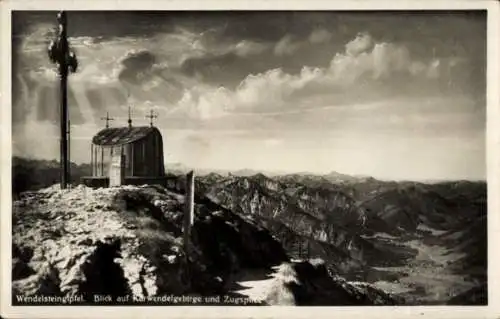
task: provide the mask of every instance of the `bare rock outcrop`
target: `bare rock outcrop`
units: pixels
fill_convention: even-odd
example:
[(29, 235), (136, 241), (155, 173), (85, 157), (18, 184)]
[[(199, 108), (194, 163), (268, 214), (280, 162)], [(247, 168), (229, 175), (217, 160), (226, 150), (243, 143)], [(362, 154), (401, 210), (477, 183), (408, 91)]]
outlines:
[(90, 303), (93, 294), (104, 294), (118, 296), (131, 295), (139, 299), (162, 294), (215, 294), (223, 292), (225, 279), (241, 265), (259, 267), (286, 260), (287, 256), (281, 246), (267, 232), (241, 217), (217, 206), (209, 201), (196, 203), (196, 223), (193, 229), (194, 243), (193, 251), (187, 256), (183, 250), (181, 233), (183, 196), (160, 187), (142, 187), (128, 186), (95, 190), (82, 186), (62, 191), (55, 186), (35, 192), (23, 193), (20, 200), (13, 203), (13, 294), (33, 295), (40, 294), (60, 296), (84, 295)]
[(82, 186), (62, 191), (55, 186), (35, 192), (23, 193), (13, 207), (13, 277), (12, 290), (15, 304), (17, 295), (83, 296), (87, 303), (92, 303), (96, 294), (112, 296), (115, 300), (123, 296), (132, 296), (132, 300), (141, 300), (170, 294), (180, 296), (218, 296), (230, 293), (234, 278), (248, 269), (277, 269), (273, 290), (267, 292), (269, 304), (323, 305), (376, 304), (393, 304), (393, 299), (379, 291), (374, 294), (330, 276), (324, 263), (312, 262), (290, 262), (282, 244), (250, 216), (233, 212), (205, 198), (195, 198), (195, 220), (192, 232), (192, 246), (188, 254), (184, 251), (182, 235), (184, 196), (159, 186), (129, 186), (101, 189), (93, 189)]

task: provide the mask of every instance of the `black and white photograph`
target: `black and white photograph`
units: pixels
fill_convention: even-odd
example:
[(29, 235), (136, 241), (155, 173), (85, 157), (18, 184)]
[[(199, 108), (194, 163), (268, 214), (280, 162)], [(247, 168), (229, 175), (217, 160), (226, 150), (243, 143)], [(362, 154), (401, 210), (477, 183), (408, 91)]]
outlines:
[(488, 227), (491, 217), (488, 129), (489, 103), (488, 86), (488, 9), (357, 9), (353, 3), (349, 8), (325, 10), (179, 9), (94, 10), (58, 8), (10, 11), (10, 46), (10, 105), (10, 137), (9, 168), (9, 193), (3, 188), (2, 202), (9, 201), (10, 211), (2, 211), (2, 218), (8, 218), (9, 256), (8, 304), (13, 308), (25, 306), (151, 306), (215, 306), (219, 308), (273, 306), (378, 306), (450, 306), (492, 306), (489, 255)]

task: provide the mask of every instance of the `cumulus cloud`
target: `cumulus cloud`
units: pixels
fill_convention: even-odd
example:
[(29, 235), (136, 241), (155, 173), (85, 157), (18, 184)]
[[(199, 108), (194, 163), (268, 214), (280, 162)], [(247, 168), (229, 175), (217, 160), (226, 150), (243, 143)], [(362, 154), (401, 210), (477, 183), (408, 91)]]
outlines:
[(215, 89), (200, 87), (195, 87), (185, 90), (174, 111), (178, 114), (180, 113), (189, 117), (201, 120), (207, 120), (221, 117), (227, 114), (234, 106), (233, 102), (234, 98), (232, 92), (222, 87)]
[(127, 83), (136, 84), (140, 83), (143, 78), (148, 75), (156, 61), (155, 55), (146, 50), (141, 50), (139, 51), (133, 51), (128, 53), (120, 62), (122, 68), (118, 76), (119, 80)]
[[(359, 88), (363, 87), (363, 95), (371, 96), (369, 90), (378, 91), (381, 84), (376, 84), (379, 80), (396, 90), (403, 75), (407, 81), (414, 81), (415, 85), (438, 78), (442, 75), (442, 66), (444, 62), (438, 59), (430, 61), (423, 61), (412, 59), (409, 49), (402, 44), (383, 42), (376, 42), (368, 33), (360, 33), (351, 41), (347, 42), (343, 52), (338, 53), (333, 57), (329, 66), (325, 67), (304, 67), (296, 74), (287, 73), (280, 67), (256, 74), (250, 74), (233, 90), (222, 88), (214, 88), (209, 86), (202, 90), (195, 93), (188, 90), (182, 101), (183, 105), (191, 110), (190, 114), (205, 119), (222, 116), (230, 112), (270, 112), (299, 107), (302, 100), (314, 95), (325, 95), (344, 91), (359, 94)], [(454, 61), (445, 63), (450, 65), (459, 63)]]
[(352, 56), (356, 56), (371, 49), (373, 46), (373, 40), (371, 36), (367, 33), (358, 33), (355, 39), (354, 39), (347, 43), (345, 47), (346, 49), (346, 54)]
[(300, 48), (301, 44), (297, 41), (295, 41), (291, 35), (285, 35), (281, 40), (277, 42), (274, 48), (274, 53), (278, 56), (292, 55), (295, 52)]
[(179, 111), (191, 117), (203, 120), (211, 119), (221, 117), (233, 112), (271, 112), (279, 108), (285, 107), (285, 103), (295, 94), (315, 82), (324, 80), (324, 71), (318, 68), (312, 68), (304, 67), (300, 73), (296, 75), (289, 74), (280, 69), (273, 69), (263, 73), (247, 76), (233, 91), (223, 87), (214, 88), (210, 86), (198, 87), (187, 89), (178, 104)]
[[(315, 24), (301, 30), (297, 28), (274, 29), (272, 38), (247, 37), (237, 36), (224, 38), (224, 31), (232, 26), (199, 29), (177, 27), (168, 33), (157, 33), (147, 39), (143, 37), (120, 37), (104, 40), (97, 37), (80, 36), (70, 39), (83, 63), (78, 73), (71, 76), (71, 82), (88, 81), (85, 90), (91, 88), (110, 87), (117, 98), (94, 94), (84, 104), (99, 105), (99, 109), (117, 101), (121, 103), (130, 94), (134, 104), (140, 106), (149, 101), (164, 108), (176, 110), (188, 116), (203, 119), (219, 118), (233, 112), (272, 112), (295, 108), (306, 103), (320, 104), (328, 101), (322, 96), (343, 91), (363, 91), (363, 95), (368, 95), (378, 81), (385, 81), (386, 85), (397, 90), (402, 75), (413, 81), (437, 80), (461, 66), (463, 62), (458, 59), (448, 61), (442, 58), (431, 61), (424, 59), (415, 59), (407, 46), (397, 43), (379, 41), (367, 32), (358, 33), (352, 40), (346, 41), (341, 51), (335, 54), (338, 44), (332, 42), (333, 34), (326, 24)], [(51, 66), (44, 66), (30, 70), (32, 78), (38, 77), (56, 81), (56, 74)], [(321, 56), (314, 53), (315, 44), (323, 47)], [(340, 30), (334, 40), (342, 39)], [(328, 48), (332, 49), (331, 56), (325, 55)], [(30, 46), (35, 46), (33, 37)]]
[[(345, 44), (343, 51), (334, 55), (329, 65), (322, 67), (303, 67), (296, 73), (291, 73), (280, 67), (265, 69), (266, 63), (261, 64), (262, 72), (253, 64), (266, 50), (271, 49), (268, 53), (279, 56), (278, 61), (293, 54), (303, 45), (291, 35), (286, 35), (273, 47), (267, 43), (250, 40), (233, 41), (228, 45), (216, 45), (204, 39), (202, 56), (190, 58), (184, 61), (180, 68), (170, 67), (176, 61), (165, 59), (152, 49), (134, 49), (122, 52), (118, 57), (116, 52), (104, 62), (85, 65), (72, 79), (85, 79), (98, 87), (108, 86), (114, 93), (108, 96), (86, 92), (77, 94), (76, 103), (89, 106), (94, 112), (128, 100), (139, 108), (147, 108), (146, 101), (191, 118), (206, 120), (220, 118), (234, 112), (271, 112), (298, 107), (304, 101), (314, 100), (321, 104), (321, 96), (342, 91), (354, 90), (359, 85), (369, 89), (368, 83), (389, 79), (398, 74), (407, 74), (414, 78), (438, 79), (447, 65), (454, 67), (462, 63), (459, 59), (447, 61), (421, 61), (413, 59), (407, 47), (398, 43), (378, 42), (368, 33), (359, 33), (355, 38)], [(168, 39), (181, 38), (179, 45), (185, 45), (201, 39), (199, 35), (185, 30), (173, 36), (169, 34)], [(309, 41), (316, 43), (330, 40), (331, 34), (324, 29), (315, 29), (309, 36)], [(55, 80), (56, 75), (50, 66), (31, 71), (39, 76)], [(208, 75), (214, 80), (211, 84), (201, 84)], [(91, 83), (82, 87), (88, 92)], [(232, 88), (225, 83), (236, 83)]]
[(423, 79), (437, 79), (445, 75), (445, 65), (457, 65), (462, 60), (451, 60), (443, 58), (439, 59), (423, 60), (414, 59), (409, 50), (405, 45), (396, 43), (382, 42), (377, 43), (367, 34), (357, 35), (355, 40), (349, 42), (346, 46), (345, 52), (336, 54), (331, 63), (330, 70), (338, 80), (343, 79), (347, 83), (351, 84), (362, 78), (369, 78), (375, 80), (380, 79), (389, 80), (393, 77), (396, 78), (392, 84), (397, 85), (397, 77), (401, 75), (413, 77), (414, 80)]
[(403, 45), (399, 45), (391, 43), (377, 43), (373, 48), (371, 55), (373, 59), (373, 76), (377, 78), (385, 76), (389, 76), (395, 72), (403, 72), (408, 71), (411, 65), (411, 61), (410, 54), (407, 48)]
[(266, 50), (268, 46), (262, 43), (247, 40), (243, 40), (239, 42), (234, 46), (234, 51), (237, 55), (245, 57), (248, 56), (262, 53)]

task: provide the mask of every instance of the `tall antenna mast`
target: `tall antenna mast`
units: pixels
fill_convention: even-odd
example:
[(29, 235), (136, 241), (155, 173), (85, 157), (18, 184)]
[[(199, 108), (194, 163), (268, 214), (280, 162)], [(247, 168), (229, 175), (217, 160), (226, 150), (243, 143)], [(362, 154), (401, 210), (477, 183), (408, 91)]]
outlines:
[(66, 189), (69, 180), (68, 143), (68, 118), (67, 95), (67, 78), (70, 72), (76, 72), (78, 65), (75, 53), (70, 49), (67, 37), (67, 16), (65, 11), (60, 11), (57, 16), (58, 28), (58, 33), (55, 39), (50, 44), (48, 48), (48, 55), (50, 60), (57, 65), (60, 82), (60, 130), (61, 181), (60, 182), (61, 189)]

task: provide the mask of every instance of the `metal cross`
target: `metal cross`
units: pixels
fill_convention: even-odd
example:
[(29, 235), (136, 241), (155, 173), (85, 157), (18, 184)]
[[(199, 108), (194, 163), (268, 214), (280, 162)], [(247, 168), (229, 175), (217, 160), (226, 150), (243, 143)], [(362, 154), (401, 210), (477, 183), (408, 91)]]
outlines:
[(57, 65), (60, 82), (61, 91), (60, 92), (60, 114), (61, 118), (60, 125), (60, 134), (61, 141), (60, 145), (61, 167), (61, 189), (65, 189), (69, 178), (68, 147), (68, 119), (67, 96), (67, 77), (70, 72), (76, 72), (78, 65), (75, 53), (70, 50), (67, 38), (67, 19), (65, 11), (60, 11), (57, 16), (58, 26), (58, 33), (56, 39), (51, 42), (48, 49), (48, 55), (51, 61)]
[(145, 115), (147, 116), (145, 117), (150, 119), (150, 125), (152, 128), (153, 124), (153, 120), (154, 118), (158, 118), (158, 116), (154, 114), (154, 111), (152, 110), (150, 110), (150, 115)]
[(109, 117), (109, 112), (106, 112), (106, 117), (104, 118), (105, 117), (101, 117), (101, 120), (106, 120), (106, 128), (109, 128), (109, 121), (113, 121), (114, 119)]

